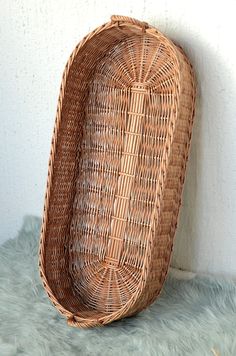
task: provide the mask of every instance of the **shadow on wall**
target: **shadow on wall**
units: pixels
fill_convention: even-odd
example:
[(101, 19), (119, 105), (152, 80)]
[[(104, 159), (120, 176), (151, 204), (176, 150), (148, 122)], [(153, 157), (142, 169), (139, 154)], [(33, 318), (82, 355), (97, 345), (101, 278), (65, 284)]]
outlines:
[(197, 238), (198, 232), (198, 226), (200, 222), (198, 211), (200, 205), (205, 203), (198, 195), (200, 177), (203, 173), (204, 175), (201, 163), (201, 158), (204, 154), (204, 147), (200, 144), (201, 140), (200, 137), (202, 129), (202, 118), (201, 95), (200, 89), (198, 85), (197, 91), (195, 119), (189, 156), (186, 173), (184, 188), (182, 196), (182, 202), (178, 222), (178, 226), (175, 237), (174, 246), (171, 265), (178, 268), (195, 271), (198, 264), (198, 253), (196, 253), (201, 247)]

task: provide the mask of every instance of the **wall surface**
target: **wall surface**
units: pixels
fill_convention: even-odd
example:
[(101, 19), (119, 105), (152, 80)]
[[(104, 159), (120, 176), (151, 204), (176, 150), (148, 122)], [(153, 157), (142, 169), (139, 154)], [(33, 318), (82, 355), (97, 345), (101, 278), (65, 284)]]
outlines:
[(71, 51), (82, 37), (97, 26), (109, 20), (111, 14), (123, 14), (150, 22), (183, 47), (193, 63), (198, 81), (198, 105), (182, 206), (176, 239), (172, 264), (181, 268), (236, 276), (236, 138), (236, 43), (234, 38), (235, 24), (236, 2), (228, 0), (221, 2), (182, 0), (151, 0), (119, 1), (113, 2), (109, 0), (52, 0), (42, 1), (16, 0), (6, 1), (0, 0), (0, 43), (1, 53), (0, 70), (2, 78), (0, 82), (1, 102), (0, 158), (1, 222), (0, 241), (14, 237), (20, 227), (23, 215), (28, 214), (41, 215), (42, 212), (50, 144), (62, 71)]

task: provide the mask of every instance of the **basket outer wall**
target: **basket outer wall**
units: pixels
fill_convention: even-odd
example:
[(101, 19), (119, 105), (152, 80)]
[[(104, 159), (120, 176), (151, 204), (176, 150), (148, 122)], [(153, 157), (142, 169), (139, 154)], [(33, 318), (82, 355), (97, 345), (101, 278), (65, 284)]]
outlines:
[[(56, 120), (51, 148), (45, 203), (40, 242), (39, 258), (40, 274), (45, 288), (51, 300), (56, 307), (63, 315), (67, 317), (70, 325), (80, 327), (84, 327), (102, 325), (123, 317), (132, 315), (143, 309), (153, 302), (160, 291), (166, 277), (170, 260), (173, 244), (173, 240), (177, 224), (178, 214), (181, 201), (181, 196), (184, 180), (186, 164), (188, 156), (193, 121), (194, 111), (195, 85), (192, 67), (181, 49), (165, 38), (173, 48), (176, 55), (176, 62), (177, 64), (176, 73), (179, 77), (179, 91), (178, 95), (179, 101), (178, 105), (180, 110), (176, 112), (176, 118), (173, 118), (173, 124), (170, 129), (165, 160), (163, 159), (160, 179), (162, 188), (157, 193), (158, 197), (156, 207), (156, 211), (153, 215), (153, 227), (147, 252), (146, 259), (153, 262), (146, 264), (147, 268), (143, 272), (143, 277), (140, 282), (136, 292), (125, 306), (118, 311), (96, 320), (85, 320), (76, 315), (60, 304), (57, 298), (51, 289), (47, 279), (45, 267), (45, 240), (47, 232), (48, 210), (50, 202), (50, 193), (52, 188), (53, 166), (54, 159), (57, 151), (57, 137), (60, 127), (61, 113), (67, 78), (72, 63), (77, 54), (87, 41), (101, 32), (117, 25), (117, 21), (112, 21), (98, 28), (83, 39), (75, 49), (70, 57), (65, 69), (63, 76), (58, 104)], [(181, 130), (178, 127), (179, 118), (184, 118), (189, 120), (188, 131), (185, 136), (185, 143), (182, 148), (183, 159), (181, 173), (179, 177), (176, 198), (176, 202), (171, 219), (170, 229), (166, 242), (165, 256), (161, 256), (161, 260), (165, 261), (160, 270), (160, 259), (158, 255), (158, 241), (157, 237), (165, 221), (165, 216), (163, 207), (165, 206), (165, 189), (168, 188), (168, 182), (174, 174), (170, 168), (174, 160), (176, 152), (172, 149), (178, 147), (178, 143), (174, 142)], [(140, 29), (154, 36), (160, 36), (160, 32), (150, 26), (144, 25), (124, 19), (119, 21), (119, 26), (132, 26)], [(185, 99), (184, 92), (191, 90), (192, 102), (186, 111), (185, 104)]]

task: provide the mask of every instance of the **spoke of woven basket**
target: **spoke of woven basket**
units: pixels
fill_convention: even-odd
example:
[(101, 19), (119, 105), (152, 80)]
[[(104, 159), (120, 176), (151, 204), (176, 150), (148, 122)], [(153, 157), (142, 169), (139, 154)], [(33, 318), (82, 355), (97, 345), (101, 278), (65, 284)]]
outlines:
[(130, 91), (130, 102), (128, 110), (124, 138), (124, 143), (118, 180), (117, 194), (114, 200), (114, 212), (111, 221), (111, 228), (106, 255), (105, 262), (111, 265), (115, 266), (119, 265), (122, 249), (128, 216), (130, 197), (135, 175), (139, 154), (139, 150), (142, 134), (143, 121), (145, 116), (144, 111), (144, 99), (147, 94), (147, 90), (143, 84), (139, 83), (135, 83)]

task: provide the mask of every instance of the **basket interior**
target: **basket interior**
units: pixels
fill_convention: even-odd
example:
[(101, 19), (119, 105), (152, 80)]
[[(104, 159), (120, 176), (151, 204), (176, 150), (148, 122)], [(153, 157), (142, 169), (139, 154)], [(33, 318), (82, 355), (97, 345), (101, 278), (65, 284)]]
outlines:
[(172, 50), (163, 40), (147, 34), (134, 27), (126, 26), (119, 27), (115, 26), (92, 37), (80, 50), (74, 59), (68, 75), (62, 109), (60, 129), (58, 133), (49, 211), (49, 219), (46, 244), (46, 271), (49, 284), (61, 304), (70, 311), (79, 313), (85, 317), (96, 316), (114, 312), (123, 307), (137, 290), (147, 261), (147, 251), (149, 244), (161, 161), (164, 156), (167, 135), (176, 100), (176, 76)]

